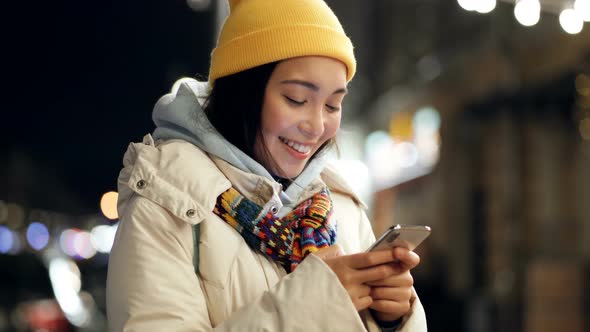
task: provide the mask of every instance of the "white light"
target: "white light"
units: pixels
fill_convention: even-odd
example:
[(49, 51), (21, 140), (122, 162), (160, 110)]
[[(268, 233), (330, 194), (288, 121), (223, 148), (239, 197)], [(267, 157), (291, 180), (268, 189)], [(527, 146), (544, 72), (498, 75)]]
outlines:
[(74, 239), (76, 235), (81, 230), (77, 229), (65, 229), (61, 234), (59, 239), (59, 243), (61, 248), (64, 253), (71, 257), (73, 257), (77, 254), (74, 248)]
[(464, 9), (468, 11), (473, 11), (477, 10), (478, 6), (478, 0), (458, 0), (458, 4)]
[(590, 22), (590, 0), (577, 0), (574, 4), (574, 8), (579, 15), (581, 16), (584, 21), (589, 22)]
[(416, 111), (413, 118), (412, 125), (415, 131), (417, 137), (426, 136), (431, 136), (437, 134), (439, 130), (441, 121), (439, 113), (436, 109), (430, 106), (425, 106)]
[(540, 12), (541, 8), (540, 4), (538, 0), (520, 0), (516, 5), (514, 9), (514, 14), (518, 22), (524, 26), (533, 26), (539, 22), (540, 16)]
[(91, 239), (91, 233), (84, 231), (82, 231), (75, 234), (73, 242), (73, 246), (74, 250), (79, 257), (86, 259), (88, 259), (92, 257), (96, 254), (96, 250), (92, 244)]
[(483, 14), (489, 13), (496, 8), (496, 0), (481, 0), (477, 2), (477, 6), (476, 11)]
[(110, 253), (114, 240), (118, 224), (112, 226), (106, 225), (101, 225), (94, 227), (91, 231), (91, 240), (92, 244), (97, 251), (101, 253)]
[(413, 166), (417, 164), (418, 158), (418, 152), (415, 145), (413, 143), (405, 142), (401, 142), (396, 144), (395, 144), (392, 151), (394, 155), (393, 158), (394, 162), (401, 168), (408, 168)]
[(559, 21), (564, 31), (570, 34), (576, 34), (582, 31), (584, 23), (581, 16), (573, 9), (569, 8), (562, 11), (559, 17)]
[(62, 258), (52, 259), (49, 265), (49, 276), (56, 299), (65, 315), (71, 323), (79, 327), (84, 326), (89, 320), (89, 314), (85, 307), (79, 295), (81, 287), (80, 271), (75, 263), (69, 260)]

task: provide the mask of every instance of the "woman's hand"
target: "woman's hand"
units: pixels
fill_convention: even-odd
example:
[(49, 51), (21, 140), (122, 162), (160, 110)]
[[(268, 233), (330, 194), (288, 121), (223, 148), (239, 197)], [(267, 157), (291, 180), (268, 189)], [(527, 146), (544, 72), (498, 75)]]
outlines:
[(375, 318), (380, 321), (385, 322), (394, 321), (402, 317), (409, 312), (413, 298), (413, 278), (409, 271), (418, 265), (420, 261), (419, 256), (413, 252), (404, 248), (398, 247), (390, 251), (397, 261), (389, 265), (396, 271), (393, 275), (378, 281), (372, 281), (367, 283), (371, 289), (369, 295), (373, 300), (369, 307), (372, 311)]
[(393, 250), (387, 250), (349, 255), (342, 255), (341, 249), (336, 245), (319, 251), (313, 254), (323, 259), (337, 276), (341, 283), (347, 291), (358, 312), (370, 307), (373, 302), (370, 284), (388, 281), (397, 274), (399, 274), (399, 264), (394, 264), (395, 259)]

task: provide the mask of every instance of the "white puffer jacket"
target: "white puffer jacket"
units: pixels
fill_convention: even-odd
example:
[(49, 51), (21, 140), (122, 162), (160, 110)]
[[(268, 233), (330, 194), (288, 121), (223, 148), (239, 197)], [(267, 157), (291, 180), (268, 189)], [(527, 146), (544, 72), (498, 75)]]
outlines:
[[(312, 255), (308, 256), (293, 273), (287, 275), (282, 267), (248, 246), (240, 235), (212, 212), (218, 196), (232, 185), (251, 200), (268, 204), (281, 188), (267, 178), (244, 172), (214, 157), (208, 155), (194, 145), (183, 140), (171, 140), (156, 144), (149, 134), (142, 143), (132, 143), (124, 157), (124, 166), (119, 178), (119, 209), (120, 223), (110, 257), (107, 287), (107, 308), (110, 331), (309, 331), (380, 331), (368, 313), (358, 314), (347, 293), (334, 274), (322, 260)], [(348, 253), (361, 252), (375, 240), (360, 201), (331, 168), (327, 167), (318, 179), (310, 184), (300, 199), (306, 199), (327, 185), (331, 189), (338, 234), (337, 243)], [(412, 310), (404, 319), (399, 331), (426, 331), (426, 321), (423, 309), (417, 297), (413, 301)], [(194, 268), (193, 226), (200, 223), (198, 274)]]

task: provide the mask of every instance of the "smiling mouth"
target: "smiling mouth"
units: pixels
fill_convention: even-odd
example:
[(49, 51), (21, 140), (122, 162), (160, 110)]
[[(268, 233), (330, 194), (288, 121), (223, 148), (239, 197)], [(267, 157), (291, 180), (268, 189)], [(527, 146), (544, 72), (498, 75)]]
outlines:
[(287, 139), (283, 137), (279, 137), (279, 140), (294, 150), (302, 154), (307, 154), (311, 151), (312, 147), (308, 145), (304, 145)]

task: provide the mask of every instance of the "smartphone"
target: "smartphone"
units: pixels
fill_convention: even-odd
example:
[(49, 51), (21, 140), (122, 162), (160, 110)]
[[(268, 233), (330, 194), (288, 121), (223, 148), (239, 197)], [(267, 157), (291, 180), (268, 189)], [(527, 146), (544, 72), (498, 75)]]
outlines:
[(367, 249), (367, 252), (372, 251), (390, 249), (394, 247), (402, 247), (413, 250), (430, 235), (431, 231), (430, 227), (428, 226), (403, 225), (397, 224), (386, 230), (384, 234)]

